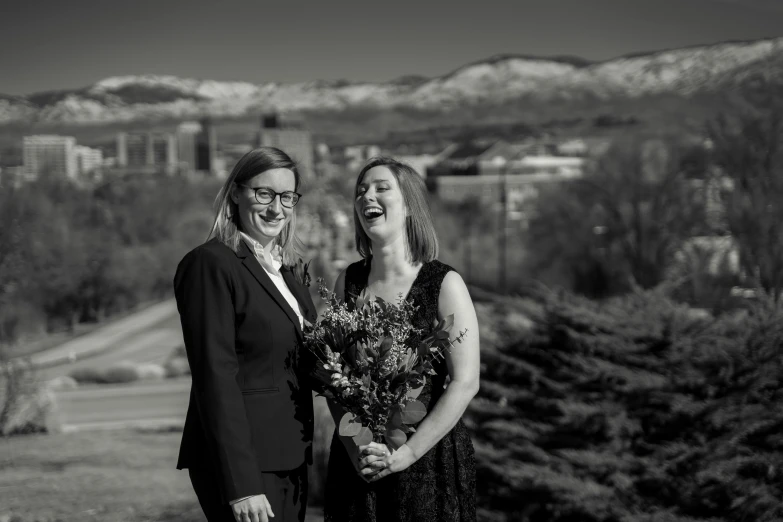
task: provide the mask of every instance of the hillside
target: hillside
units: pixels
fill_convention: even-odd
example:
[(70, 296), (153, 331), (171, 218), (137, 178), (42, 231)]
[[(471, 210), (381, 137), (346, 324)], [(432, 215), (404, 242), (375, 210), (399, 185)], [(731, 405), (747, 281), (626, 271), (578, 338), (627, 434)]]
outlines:
[(285, 84), (273, 82), (259, 84), (180, 78), (174, 76), (134, 75), (107, 78), (83, 89), (38, 93), (20, 97), (0, 95), (0, 126), (68, 127), (176, 121), (207, 115), (220, 119), (256, 118), (260, 112), (272, 110), (303, 115), (308, 123), (319, 130), (373, 124), (388, 130), (406, 130), (442, 125), (494, 124), (521, 120), (539, 122), (575, 116), (588, 117), (620, 111), (654, 119), (685, 118), (717, 106), (740, 87), (764, 75), (783, 85), (783, 38), (745, 42), (730, 42), (626, 56), (595, 63), (572, 57), (543, 58), (515, 55), (503, 55), (472, 63), (439, 77), (408, 76), (384, 83), (329, 82), (319, 81)]

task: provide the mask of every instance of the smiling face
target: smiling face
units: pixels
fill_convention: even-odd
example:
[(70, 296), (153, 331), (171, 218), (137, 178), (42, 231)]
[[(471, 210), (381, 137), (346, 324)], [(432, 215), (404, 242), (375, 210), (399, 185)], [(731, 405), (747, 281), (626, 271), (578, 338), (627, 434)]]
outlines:
[(362, 228), (373, 243), (388, 243), (398, 238), (405, 230), (406, 209), (404, 199), (397, 180), (393, 173), (386, 166), (376, 166), (367, 171), (356, 188), (355, 210)]
[(239, 186), (235, 184), (232, 189), (232, 199), (238, 207), (238, 213), (243, 231), (264, 245), (279, 236), (291, 219), (294, 210), (283, 206), (280, 201), (280, 196), (276, 196), (270, 204), (260, 204), (255, 197), (255, 191), (248, 187), (256, 188), (263, 187), (268, 188), (278, 193), (296, 190), (296, 181), (294, 171), (284, 168), (278, 168), (265, 171), (247, 180)]

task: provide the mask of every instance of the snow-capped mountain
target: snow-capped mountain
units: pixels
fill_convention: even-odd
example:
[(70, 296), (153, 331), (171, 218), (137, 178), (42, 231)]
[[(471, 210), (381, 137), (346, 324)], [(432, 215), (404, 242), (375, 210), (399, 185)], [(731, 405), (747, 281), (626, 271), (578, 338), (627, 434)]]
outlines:
[(284, 112), (343, 111), (354, 109), (382, 111), (407, 110), (447, 113), (473, 108), (523, 102), (540, 106), (557, 102), (593, 101), (601, 103), (666, 95), (688, 98), (725, 92), (758, 74), (773, 72), (780, 78), (783, 70), (783, 37), (749, 42), (731, 42), (633, 55), (595, 63), (575, 58), (542, 58), (506, 55), (467, 65), (441, 77), (427, 78), (412, 76), (385, 83), (365, 83), (316, 81), (290, 84), (270, 83), (226, 82), (151, 75), (112, 77), (80, 90), (39, 93), (24, 97), (0, 96), (0, 124), (19, 122), (49, 124), (92, 124), (128, 122), (153, 119), (183, 119), (209, 115), (220, 117), (239, 117), (268, 110)]

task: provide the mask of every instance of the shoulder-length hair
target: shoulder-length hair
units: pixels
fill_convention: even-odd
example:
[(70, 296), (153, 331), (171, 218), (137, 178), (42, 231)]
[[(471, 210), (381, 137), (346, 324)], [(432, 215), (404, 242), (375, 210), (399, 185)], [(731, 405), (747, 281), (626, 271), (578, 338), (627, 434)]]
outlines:
[[(387, 168), (394, 176), (399, 186), (407, 213), (404, 231), (408, 256), (412, 263), (432, 261), (437, 258), (439, 249), (438, 242), (429, 205), (427, 188), (422, 178), (411, 166), (389, 157), (374, 157), (368, 162), (361, 171), (356, 182), (354, 192), (354, 201), (358, 195), (358, 189), (366, 173), (372, 168), (381, 166)], [(370, 239), (362, 227), (358, 213), (354, 204), (354, 221), (356, 249), (363, 258), (369, 257), (372, 253), (372, 245)]]
[[(301, 179), (296, 163), (282, 150), (272, 147), (260, 147), (246, 153), (236, 164), (224, 183), (217, 196), (214, 203), (215, 215), (212, 227), (207, 239), (216, 238), (235, 252), (239, 250), (241, 238), (240, 234), (241, 224), (238, 212), (238, 205), (231, 199), (231, 191), (234, 184), (243, 184), (257, 175), (269, 170), (282, 168), (291, 170), (294, 174), (295, 180), (295, 191), (299, 190)], [(275, 241), (281, 248), (282, 263), (288, 266), (293, 265), (298, 257), (298, 240), (295, 235), (296, 223), (296, 213), (294, 208), (290, 220)]]

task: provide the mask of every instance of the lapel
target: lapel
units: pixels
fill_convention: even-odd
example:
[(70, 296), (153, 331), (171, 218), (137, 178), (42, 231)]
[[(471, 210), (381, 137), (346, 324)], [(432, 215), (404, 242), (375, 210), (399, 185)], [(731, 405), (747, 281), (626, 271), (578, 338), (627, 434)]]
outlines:
[(284, 280), (299, 304), (305, 318), (309, 323), (314, 323), (317, 318), (317, 314), (311, 297), (308, 288), (297, 281), (290, 267), (285, 266), (281, 268), (281, 274)]
[[(301, 339), (303, 335), (297, 315), (275, 285), (266, 272), (256, 259), (254, 254), (250, 250), (244, 240), (240, 240), (240, 250), (237, 254), (242, 260), (243, 264), (285, 313), (295, 326), (297, 334)], [(292, 293), (298, 298), (292, 288)]]

